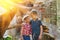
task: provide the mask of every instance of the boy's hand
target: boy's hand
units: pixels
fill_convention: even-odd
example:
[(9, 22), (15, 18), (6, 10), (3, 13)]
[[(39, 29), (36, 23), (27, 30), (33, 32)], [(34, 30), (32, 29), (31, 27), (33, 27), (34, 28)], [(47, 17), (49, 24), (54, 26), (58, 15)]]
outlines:
[(21, 37), (20, 40), (23, 40)]
[(39, 34), (39, 40), (43, 39), (42, 38), (41, 34), (40, 36)]
[(30, 40), (32, 40), (32, 35), (30, 35)]
[(21, 34), (20, 36), (20, 40), (23, 40), (23, 36)]

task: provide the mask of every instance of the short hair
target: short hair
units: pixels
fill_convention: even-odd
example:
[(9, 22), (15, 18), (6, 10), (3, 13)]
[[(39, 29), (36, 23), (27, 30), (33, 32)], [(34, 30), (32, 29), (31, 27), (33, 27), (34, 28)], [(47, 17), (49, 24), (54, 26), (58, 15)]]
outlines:
[(37, 14), (37, 11), (32, 11), (31, 13), (33, 14)]

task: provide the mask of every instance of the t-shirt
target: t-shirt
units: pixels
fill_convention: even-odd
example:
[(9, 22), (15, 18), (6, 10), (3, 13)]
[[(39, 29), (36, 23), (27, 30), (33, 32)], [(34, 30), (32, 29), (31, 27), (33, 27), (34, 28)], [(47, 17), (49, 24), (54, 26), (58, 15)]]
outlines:
[(24, 35), (28, 35), (32, 34), (32, 32), (31, 25), (26, 23), (23, 23), (23, 27), (22, 25), (23, 29), (22, 35), (23, 34)]
[(40, 26), (42, 25), (41, 21), (37, 19), (36, 21), (32, 20), (31, 20), (32, 32), (33, 33), (40, 34)]

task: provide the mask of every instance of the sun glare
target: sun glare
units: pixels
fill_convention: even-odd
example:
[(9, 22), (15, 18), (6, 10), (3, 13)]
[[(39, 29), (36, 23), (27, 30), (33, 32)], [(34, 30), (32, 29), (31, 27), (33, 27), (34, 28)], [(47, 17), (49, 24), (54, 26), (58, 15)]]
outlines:
[(0, 0), (0, 15), (1, 15), (14, 8), (15, 8), (15, 4), (19, 3), (23, 3), (25, 1), (21, 0)]

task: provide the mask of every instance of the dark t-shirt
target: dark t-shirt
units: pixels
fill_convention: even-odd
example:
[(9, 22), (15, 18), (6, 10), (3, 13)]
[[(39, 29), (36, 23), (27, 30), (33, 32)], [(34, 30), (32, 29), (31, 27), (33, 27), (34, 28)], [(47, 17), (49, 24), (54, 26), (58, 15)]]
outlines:
[(32, 33), (39, 34), (40, 34), (40, 26), (42, 25), (41, 21), (37, 19), (36, 21), (32, 20), (31, 20), (30, 24), (31, 22), (32, 29)]

